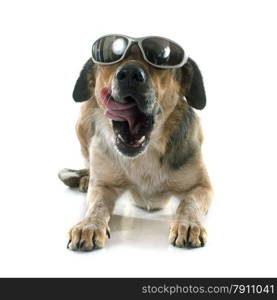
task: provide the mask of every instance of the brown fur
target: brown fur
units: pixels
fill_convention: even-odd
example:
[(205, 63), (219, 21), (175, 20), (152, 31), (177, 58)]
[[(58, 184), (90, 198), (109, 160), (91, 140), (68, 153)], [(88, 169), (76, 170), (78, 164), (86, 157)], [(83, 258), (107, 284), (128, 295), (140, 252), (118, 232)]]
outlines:
[(87, 201), (88, 205), (85, 218), (70, 230), (68, 247), (73, 250), (90, 250), (96, 247), (104, 247), (107, 233), (109, 233), (108, 223), (116, 200), (124, 191), (128, 190), (132, 201), (137, 205), (149, 210), (161, 208), (169, 199), (173, 195), (179, 198), (180, 203), (170, 228), (169, 241), (173, 244), (180, 247), (188, 246), (195, 247), (203, 246), (206, 242), (206, 232), (201, 223), (201, 217), (207, 213), (211, 200), (212, 188), (201, 155), (202, 133), (198, 117), (195, 115), (188, 135), (188, 139), (194, 150), (192, 157), (177, 169), (172, 169), (160, 159), (165, 155), (172, 132), (189, 108), (188, 104), (180, 97), (187, 84), (181, 85), (174, 75), (172, 70), (158, 70), (149, 66), (135, 53), (131, 53), (129, 59), (138, 61), (148, 70), (152, 83), (155, 88), (158, 104), (160, 111), (156, 118), (149, 145), (146, 152), (137, 157), (131, 159), (123, 156), (116, 151), (109, 141), (113, 134), (111, 123), (103, 114), (104, 110), (99, 100), (99, 93), (101, 88), (110, 86), (115, 71), (120, 64), (109, 66), (95, 66), (89, 76), (89, 82), (92, 93), (91, 99), (82, 104), (80, 116), (76, 126), (76, 130), (81, 146), (81, 150), (90, 173), (88, 183), (88, 176), (84, 179), (80, 178), (80, 189), (85, 190), (88, 184)]

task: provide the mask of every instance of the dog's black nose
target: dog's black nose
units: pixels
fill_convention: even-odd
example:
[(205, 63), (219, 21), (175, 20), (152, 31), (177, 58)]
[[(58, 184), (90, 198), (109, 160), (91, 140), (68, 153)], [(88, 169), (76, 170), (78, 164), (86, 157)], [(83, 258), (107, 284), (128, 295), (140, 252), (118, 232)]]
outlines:
[(127, 87), (129, 87), (141, 85), (146, 83), (146, 74), (142, 67), (135, 63), (128, 63), (126, 64), (125, 64), (117, 70), (116, 77), (120, 84), (124, 85)]

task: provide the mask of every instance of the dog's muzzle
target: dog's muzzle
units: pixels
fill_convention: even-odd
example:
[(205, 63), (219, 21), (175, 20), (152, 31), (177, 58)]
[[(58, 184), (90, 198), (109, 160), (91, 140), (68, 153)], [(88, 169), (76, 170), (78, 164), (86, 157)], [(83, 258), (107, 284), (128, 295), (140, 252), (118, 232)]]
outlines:
[(114, 75), (112, 93), (115, 100), (120, 103), (124, 104), (129, 103), (135, 101), (140, 110), (146, 113), (152, 103), (151, 102), (152, 100), (151, 95), (152, 89), (148, 73), (140, 64), (133, 62), (129, 62), (119, 67)]
[(113, 120), (112, 121), (113, 127), (116, 139), (115, 142), (118, 149), (124, 155), (132, 157), (136, 156), (144, 151), (149, 141), (151, 131), (152, 131), (154, 119), (154, 90), (151, 85), (147, 71), (138, 63), (130, 62), (119, 67), (115, 73), (112, 86), (112, 89), (102, 88), (101, 95), (102, 102), (106, 108), (105, 116)]

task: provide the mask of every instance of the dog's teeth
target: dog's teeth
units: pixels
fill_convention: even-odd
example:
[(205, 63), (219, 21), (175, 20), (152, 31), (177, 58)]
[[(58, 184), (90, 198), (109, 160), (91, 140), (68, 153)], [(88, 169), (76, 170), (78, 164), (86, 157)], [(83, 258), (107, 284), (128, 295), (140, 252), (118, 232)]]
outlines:
[(118, 138), (123, 142), (124, 142), (124, 140), (120, 134), (118, 134)]
[(140, 139), (139, 141), (138, 139), (138, 143), (140, 143), (140, 144), (144, 142), (145, 140), (145, 136), (142, 136)]

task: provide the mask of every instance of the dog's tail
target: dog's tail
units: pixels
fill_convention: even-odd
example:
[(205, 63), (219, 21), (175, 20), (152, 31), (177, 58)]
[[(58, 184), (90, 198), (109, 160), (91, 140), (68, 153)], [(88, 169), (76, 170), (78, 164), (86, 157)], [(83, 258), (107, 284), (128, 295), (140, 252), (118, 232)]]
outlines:
[(78, 170), (68, 169), (64, 168), (66, 169), (62, 169), (58, 174), (59, 179), (66, 185), (72, 188), (79, 188), (81, 192), (86, 192), (88, 187), (89, 177), (89, 169), (84, 169)]

